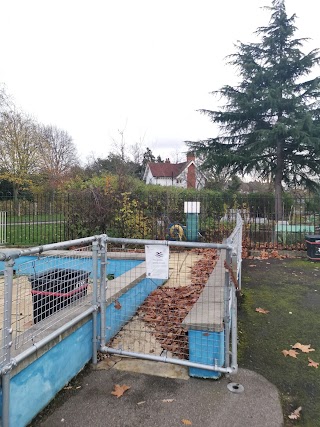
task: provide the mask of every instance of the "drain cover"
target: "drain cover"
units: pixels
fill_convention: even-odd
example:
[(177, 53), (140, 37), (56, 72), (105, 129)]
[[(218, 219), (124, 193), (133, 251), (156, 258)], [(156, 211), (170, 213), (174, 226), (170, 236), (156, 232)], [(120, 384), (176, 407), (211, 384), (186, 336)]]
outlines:
[(241, 384), (237, 383), (229, 383), (227, 386), (228, 390), (234, 393), (242, 393), (244, 391), (244, 387)]

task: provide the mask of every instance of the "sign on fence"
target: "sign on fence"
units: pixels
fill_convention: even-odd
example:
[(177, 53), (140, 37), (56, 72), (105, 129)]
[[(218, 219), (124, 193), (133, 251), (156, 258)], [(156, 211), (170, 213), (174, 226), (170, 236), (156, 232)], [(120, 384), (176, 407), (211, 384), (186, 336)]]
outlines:
[(169, 279), (169, 247), (162, 245), (145, 245), (146, 261), (146, 277), (153, 279)]

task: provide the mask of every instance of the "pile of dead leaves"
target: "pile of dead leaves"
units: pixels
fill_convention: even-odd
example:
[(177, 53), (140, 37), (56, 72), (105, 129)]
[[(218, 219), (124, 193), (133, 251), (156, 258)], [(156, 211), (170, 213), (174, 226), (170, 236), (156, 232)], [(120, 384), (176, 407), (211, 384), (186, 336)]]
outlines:
[(183, 320), (198, 299), (203, 289), (203, 285), (192, 285), (190, 286), (171, 288), (159, 288), (152, 292), (140, 308), (138, 313), (144, 321), (149, 323), (155, 330), (154, 335), (159, 342), (162, 348), (171, 352), (175, 355), (183, 359), (188, 357), (188, 343), (185, 329), (181, 325)]
[(159, 288), (152, 292), (138, 310), (138, 313), (141, 318), (155, 329), (155, 337), (159, 341), (162, 348), (171, 352), (178, 357), (184, 359), (188, 358), (188, 348), (187, 331), (180, 325), (198, 299), (205, 285), (217, 262), (217, 252), (213, 249), (198, 249), (192, 251), (203, 256), (193, 266), (191, 270), (191, 285), (189, 286), (168, 288), (164, 287)]
[(197, 284), (204, 285), (207, 281), (215, 266), (217, 262), (217, 251), (214, 249), (193, 249), (191, 252), (195, 253), (202, 256), (202, 258), (196, 262), (193, 266), (191, 270), (192, 284)]
[(266, 250), (266, 249), (261, 250), (258, 256), (253, 256), (249, 255), (249, 253), (248, 249), (244, 248), (242, 252), (242, 258), (245, 259), (254, 259), (258, 260), (275, 259), (283, 259), (290, 258), (290, 256), (288, 255), (280, 254), (278, 250), (274, 249), (270, 250)]

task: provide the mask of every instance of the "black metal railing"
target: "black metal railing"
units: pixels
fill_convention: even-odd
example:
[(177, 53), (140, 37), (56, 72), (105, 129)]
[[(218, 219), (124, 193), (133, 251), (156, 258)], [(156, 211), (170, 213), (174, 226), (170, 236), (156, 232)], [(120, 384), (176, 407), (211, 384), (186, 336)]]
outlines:
[[(184, 196), (162, 192), (158, 194), (145, 194), (121, 193), (109, 195), (102, 190), (85, 190), (56, 195), (37, 195), (27, 198), (20, 197), (15, 200), (7, 195), (0, 197), (0, 211), (6, 213), (6, 244), (12, 246), (25, 246), (46, 244), (104, 233), (114, 237), (165, 239), (195, 239), (208, 242), (220, 242), (229, 235), (234, 226), (238, 212), (244, 221), (244, 244), (249, 248), (258, 248), (273, 247), (289, 249), (305, 249), (305, 235), (319, 233), (320, 221), (320, 197), (299, 197), (285, 194), (283, 205), (282, 221), (275, 222), (274, 199), (272, 195), (241, 195), (209, 196), (200, 192), (191, 199)], [(185, 207), (187, 201), (198, 202), (199, 212), (188, 212)]]

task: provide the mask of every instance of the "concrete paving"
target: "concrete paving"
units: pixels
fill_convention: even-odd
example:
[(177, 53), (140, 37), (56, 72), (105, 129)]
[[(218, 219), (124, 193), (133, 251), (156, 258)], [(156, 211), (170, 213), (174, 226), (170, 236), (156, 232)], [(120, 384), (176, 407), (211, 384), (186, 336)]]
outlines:
[[(99, 363), (96, 369), (91, 368), (63, 398), (63, 402), (55, 406), (55, 410), (51, 415), (43, 416), (41, 421), (32, 424), (33, 427), (55, 427), (59, 426), (78, 427), (86, 427), (90, 426), (101, 427), (109, 426), (116, 427), (170, 427), (188, 425), (195, 427), (276, 427), (283, 426), (283, 416), (278, 392), (275, 386), (258, 374), (241, 368), (237, 375), (228, 378), (224, 377), (218, 381), (189, 378), (186, 371), (168, 364), (164, 367), (160, 363), (126, 359), (123, 364), (119, 357)], [(111, 394), (115, 384), (130, 386), (120, 399)], [(227, 387), (229, 383), (235, 383), (236, 387), (231, 392)]]

